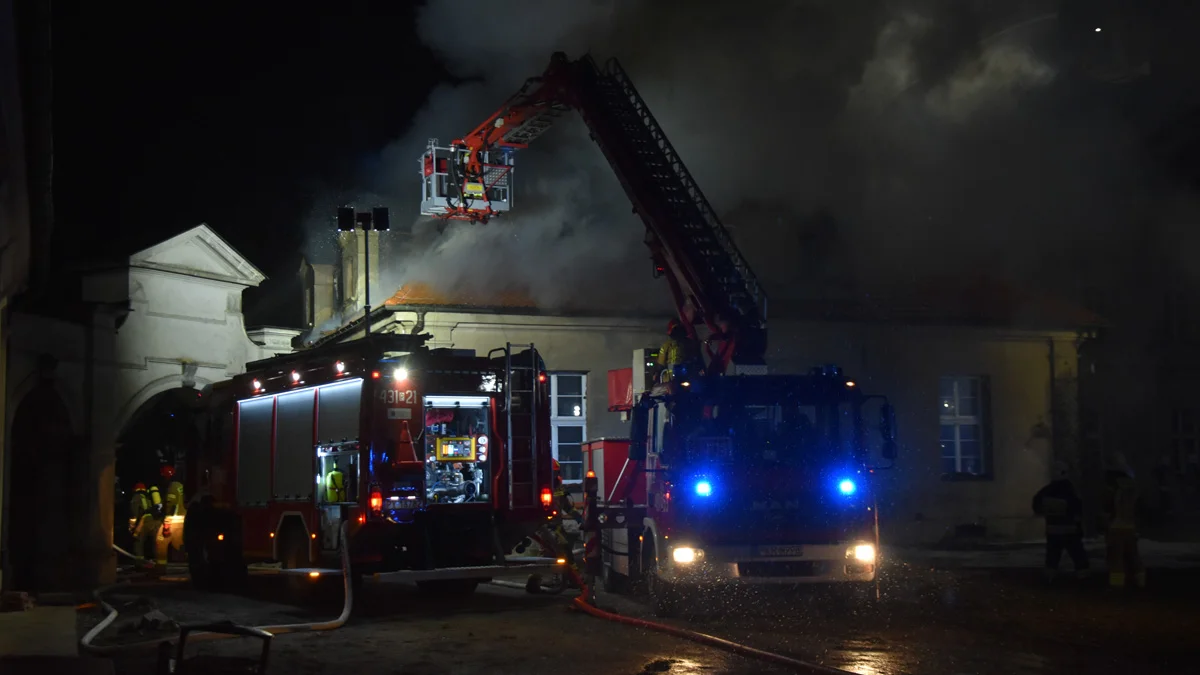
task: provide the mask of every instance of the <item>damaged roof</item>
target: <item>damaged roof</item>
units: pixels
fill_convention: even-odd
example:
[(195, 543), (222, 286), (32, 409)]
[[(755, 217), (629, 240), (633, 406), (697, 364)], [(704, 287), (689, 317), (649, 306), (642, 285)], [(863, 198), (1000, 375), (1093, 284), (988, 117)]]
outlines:
[(488, 292), (457, 291), (445, 292), (437, 290), (425, 282), (411, 282), (405, 284), (384, 302), (384, 306), (391, 307), (413, 306), (420, 307), (452, 307), (526, 309), (536, 309), (539, 305), (525, 292), (507, 290)]

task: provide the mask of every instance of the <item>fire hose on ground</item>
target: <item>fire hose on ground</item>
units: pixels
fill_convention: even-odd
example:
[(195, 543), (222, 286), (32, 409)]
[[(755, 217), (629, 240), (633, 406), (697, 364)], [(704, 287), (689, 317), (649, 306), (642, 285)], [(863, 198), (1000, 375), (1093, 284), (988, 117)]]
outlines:
[[(573, 565), (567, 565), (567, 573), (581, 590), (581, 594), (573, 599), (570, 606), (598, 618), (655, 631), (732, 653), (796, 669), (799, 671), (824, 675), (853, 675), (847, 671), (800, 660), (710, 635), (658, 622), (626, 616), (598, 608), (586, 600), (592, 597), (590, 588)], [(162, 638), (118, 645), (94, 646), (91, 641), (116, 620), (119, 612), (102, 597), (105, 593), (118, 588), (136, 586), (132, 583), (118, 583), (99, 589), (95, 594), (96, 600), (108, 613), (105, 619), (87, 633), (79, 642), (81, 651), (98, 656), (111, 656), (140, 649), (156, 648), (163, 642)], [(335, 619), (324, 622), (258, 626), (257, 629), (276, 635), (290, 633), (333, 630), (341, 627), (348, 621), (353, 605), (353, 595), (348, 548), (345, 544), (348, 536), (348, 524), (342, 523), (342, 565), (345, 599), (342, 613)], [(209, 641), (239, 637), (231, 634), (202, 632), (189, 635), (190, 640)], [(138, 558), (114, 545), (114, 550), (133, 559)]]
[[(802, 672), (826, 675), (855, 675), (849, 671), (800, 660), (710, 635), (658, 622), (631, 617), (600, 609), (589, 601), (593, 596), (590, 588), (573, 563), (567, 566), (567, 574), (581, 590), (580, 594), (571, 601), (571, 608), (580, 610), (595, 617), (623, 624), (651, 630), (744, 656), (796, 669)], [(554, 550), (552, 545), (535, 535), (533, 539), (546, 549)], [(493, 581), (494, 584), (510, 587), (522, 587), (517, 584)]]
[[(114, 584), (98, 589), (95, 593), (96, 602), (109, 614), (83, 637), (78, 644), (83, 653), (100, 656), (111, 656), (141, 649), (158, 648), (164, 639), (160, 638), (116, 645), (97, 646), (92, 644), (93, 640), (116, 620), (119, 612), (102, 597), (110, 591), (144, 584), (126, 582)], [(353, 595), (348, 546), (348, 524), (343, 522), (341, 530), (342, 544), (341, 557), (344, 594), (344, 603), (341, 615), (330, 621), (259, 626), (254, 628), (274, 635), (303, 632), (326, 631), (342, 627), (350, 617), (353, 605)], [(209, 641), (233, 638), (240, 636), (223, 633), (198, 632), (188, 635), (188, 641)], [(133, 555), (114, 545), (114, 550), (123, 555), (136, 559)]]

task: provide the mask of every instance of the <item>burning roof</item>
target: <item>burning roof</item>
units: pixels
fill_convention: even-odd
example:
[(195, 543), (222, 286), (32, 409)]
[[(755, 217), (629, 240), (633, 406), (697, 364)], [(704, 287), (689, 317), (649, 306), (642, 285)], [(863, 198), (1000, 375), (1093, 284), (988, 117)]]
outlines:
[(537, 303), (526, 293), (520, 291), (500, 290), (482, 292), (460, 291), (445, 292), (438, 290), (423, 282), (411, 282), (405, 284), (383, 303), (386, 307), (395, 308), (406, 306), (436, 306), (443, 307), (537, 309)]

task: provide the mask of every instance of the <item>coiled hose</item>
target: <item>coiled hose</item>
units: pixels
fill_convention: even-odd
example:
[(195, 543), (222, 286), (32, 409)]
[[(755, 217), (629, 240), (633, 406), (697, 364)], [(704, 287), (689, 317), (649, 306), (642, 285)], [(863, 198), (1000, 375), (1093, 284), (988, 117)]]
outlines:
[[(344, 592), (344, 604), (341, 614), (333, 620), (320, 622), (257, 626), (258, 629), (276, 635), (291, 633), (334, 630), (343, 626), (351, 615), (353, 604), (353, 595), (348, 542), (348, 523), (343, 522), (341, 529), (341, 557)], [(104, 620), (91, 629), (79, 642), (79, 649), (84, 653), (100, 656), (112, 656), (142, 649), (157, 648), (164, 640), (160, 638), (116, 645), (96, 646), (91, 642), (117, 619), (118, 611), (103, 598), (104, 594), (118, 588), (146, 585), (126, 582), (114, 584), (98, 589), (95, 593), (96, 600), (108, 613)], [(188, 635), (188, 641), (209, 641), (233, 638), (239, 636), (220, 633), (198, 632)], [(114, 545), (117, 552), (132, 558), (137, 557)]]

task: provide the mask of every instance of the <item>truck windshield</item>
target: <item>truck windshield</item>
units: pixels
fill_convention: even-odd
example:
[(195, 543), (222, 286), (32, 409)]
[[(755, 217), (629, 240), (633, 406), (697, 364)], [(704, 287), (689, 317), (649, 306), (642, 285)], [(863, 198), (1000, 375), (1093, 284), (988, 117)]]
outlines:
[(684, 440), (685, 451), (691, 460), (722, 461), (744, 461), (749, 460), (794, 465), (825, 462), (848, 449), (853, 430), (853, 419), (850, 405), (790, 403), (771, 405), (757, 405), (751, 404), (710, 406)]

